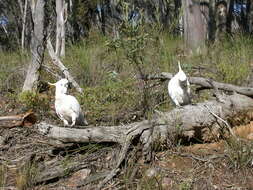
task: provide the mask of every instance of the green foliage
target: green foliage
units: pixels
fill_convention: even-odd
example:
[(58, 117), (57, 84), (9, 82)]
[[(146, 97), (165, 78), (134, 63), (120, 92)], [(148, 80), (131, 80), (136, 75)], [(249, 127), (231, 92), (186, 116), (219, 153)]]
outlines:
[(106, 121), (112, 124), (119, 122), (120, 121), (114, 120), (118, 118), (124, 119), (125, 116), (127, 120), (127, 115), (131, 116), (131, 112), (135, 111), (136, 107), (138, 107), (140, 100), (140, 95), (136, 89), (135, 90), (134, 82), (130, 80), (125, 81), (108, 79), (104, 85), (100, 86), (85, 88), (83, 94), (79, 98), (81, 104), (88, 113), (87, 115), (88, 119), (91, 123), (94, 123)]
[(188, 190), (192, 189), (192, 181), (185, 181), (179, 184), (179, 190)]
[(6, 91), (10, 89), (13, 90), (19, 89), (21, 85), (22, 87), (22, 83), (24, 80), (24, 67), (25, 63), (27, 63), (29, 56), (28, 58), (27, 54), (22, 54), (19, 52), (1, 52), (0, 50), (0, 91)]
[(69, 68), (70, 68), (72, 73), (74, 73), (79, 82), (83, 86), (94, 86), (101, 85), (107, 78), (107, 73), (116, 70), (117, 72), (121, 68), (122, 60), (120, 54), (109, 53), (106, 48), (104, 44), (106, 39), (95, 31), (91, 34), (89, 39), (81, 41), (80, 43), (69, 47), (66, 52), (66, 56), (64, 60), (64, 64)]
[(119, 38), (115, 38), (111, 40), (108, 41), (107, 45), (109, 49), (117, 51), (119, 49), (123, 49), (124, 54), (129, 63), (135, 66), (140, 75), (143, 76), (144, 72), (143, 71), (143, 66), (141, 65), (145, 64), (145, 59), (144, 61), (145, 54), (145, 50), (147, 46), (148, 40), (152, 40), (148, 33), (145, 29), (142, 16), (138, 23), (134, 23), (129, 21), (129, 17), (130, 5), (129, 3), (123, 3), (123, 21), (120, 23), (119, 28)]
[(45, 96), (36, 92), (29, 91), (25, 91), (25, 92), (20, 93), (18, 97), (19, 101), (24, 105), (26, 110), (30, 110), (31, 109), (37, 111), (44, 112), (48, 110), (49, 110), (49, 101), (50, 103), (48, 96), (45, 95)]
[(216, 65), (218, 71), (218, 75), (221, 80), (227, 83), (231, 83), (240, 85), (247, 77), (250, 73), (250, 62), (252, 59), (253, 55), (251, 50), (252, 48), (252, 40), (246, 37), (238, 36), (236, 36), (232, 39), (227, 40), (222, 43), (218, 44), (220, 45), (215, 52), (214, 60), (213, 60)]
[(225, 152), (232, 166), (236, 169), (245, 168), (243, 167), (251, 166), (251, 165), (253, 161), (253, 143), (250, 141), (245, 140), (237, 138), (237, 139), (231, 137), (231, 138), (226, 140), (225, 143), (226, 141), (225, 148), (226, 146)]

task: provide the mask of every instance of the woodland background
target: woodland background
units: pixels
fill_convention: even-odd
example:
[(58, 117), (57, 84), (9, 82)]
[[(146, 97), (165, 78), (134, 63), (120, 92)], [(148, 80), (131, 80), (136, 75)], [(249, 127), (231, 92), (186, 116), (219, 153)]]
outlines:
[[(199, 84), (193, 78), (200, 77), (223, 84), (225, 83), (222, 94), (228, 97), (235, 88), (227, 90), (226, 83), (238, 86), (239, 94), (245, 95), (244, 91), (252, 92), (253, 44), (253, 2), (249, 0), (181, 0), (23, 0), (0, 0), (0, 116), (35, 113), (37, 123), (46, 122), (58, 126), (62, 126), (54, 111), (54, 90), (48, 88), (47, 81), (54, 82), (66, 76), (72, 84), (69, 93), (77, 97), (90, 125), (94, 127), (109, 126), (123, 126), (122, 131), (132, 128), (132, 123), (153, 120), (155, 113), (182, 113), (182, 119), (191, 109), (177, 110), (169, 98), (167, 90), (168, 79), (178, 71), (177, 62), (180, 61), (183, 69), (188, 77), (193, 77), (192, 88), (193, 103), (201, 108), (200, 102), (216, 101), (212, 94), (214, 86)], [(145, 143), (139, 142), (146, 129), (136, 134), (124, 153), (124, 146), (117, 142), (70, 142), (53, 140), (44, 134), (38, 133), (38, 125), (27, 126), (4, 123), (0, 129), (0, 189), (95, 189), (100, 188), (111, 189), (252, 189), (252, 167), (253, 145), (249, 135), (253, 133), (252, 116), (252, 96), (249, 92), (246, 99), (249, 106), (232, 117), (228, 111), (225, 124), (236, 128), (234, 132), (244, 140), (230, 138), (227, 131), (215, 131), (204, 138), (184, 136), (180, 133), (186, 128), (180, 128), (181, 124), (175, 122), (172, 135), (168, 132), (166, 143), (152, 142), (152, 154), (147, 161), (145, 157)], [(107, 175), (113, 178), (103, 182)], [(208, 126), (202, 127), (206, 130), (217, 121)], [(211, 117), (210, 113), (204, 114), (207, 118)], [(222, 114), (214, 117), (218, 121)], [(110, 130), (106, 135), (115, 134)], [(124, 161), (118, 157), (125, 155)]]

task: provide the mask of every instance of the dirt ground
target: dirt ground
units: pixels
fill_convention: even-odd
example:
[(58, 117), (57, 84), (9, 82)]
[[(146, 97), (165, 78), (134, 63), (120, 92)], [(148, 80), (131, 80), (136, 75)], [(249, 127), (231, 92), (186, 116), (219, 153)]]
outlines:
[[(242, 139), (240, 143), (226, 140), (222, 140), (212, 143), (192, 144), (187, 146), (178, 144), (174, 148), (155, 153), (154, 160), (150, 163), (144, 163), (135, 155), (141, 155), (137, 147), (129, 156), (128, 166), (122, 170), (118, 176), (106, 185), (104, 189), (173, 189), (186, 190), (191, 189), (202, 190), (243, 189), (248, 190), (253, 189), (253, 160), (252, 156), (253, 120), (249, 124), (234, 128), (235, 133)], [(38, 134), (32, 126), (19, 126), (21, 127), (6, 128), (0, 127), (0, 189), (8, 190), (15, 189), (35, 189), (39, 190), (46, 189), (56, 190), (75, 189), (96, 189), (98, 183), (101, 178), (94, 180), (89, 184), (82, 182), (91, 176), (111, 170), (119, 151), (119, 147), (110, 144), (106, 145), (72, 145), (61, 148), (57, 147), (48, 139)], [(83, 163), (87, 166), (77, 171), (67, 171), (66, 174), (55, 179), (44, 182), (38, 183), (38, 177), (44, 173), (46, 165), (52, 168), (56, 167), (64, 168), (68, 167), (73, 163)], [(0, 97), (0, 116), (11, 115), (22, 113), (22, 111), (10, 105), (8, 99)], [(39, 164), (31, 166), (26, 166), (30, 162)], [(46, 119), (52, 120), (53, 116)]]

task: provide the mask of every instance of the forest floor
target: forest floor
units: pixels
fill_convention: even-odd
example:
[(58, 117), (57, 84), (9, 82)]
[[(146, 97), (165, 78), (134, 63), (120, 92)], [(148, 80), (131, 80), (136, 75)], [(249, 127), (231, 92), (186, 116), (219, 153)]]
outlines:
[[(188, 145), (179, 143), (169, 149), (156, 152), (153, 161), (147, 164), (140, 159), (136, 159), (137, 156), (129, 155), (129, 160), (126, 168), (123, 168), (118, 176), (107, 184), (103, 189), (176, 189), (183, 190), (194, 189), (198, 190), (217, 189), (253, 189), (253, 160), (249, 156), (252, 151), (252, 146), (246, 146), (252, 142), (248, 139), (253, 139), (253, 120), (248, 125), (240, 126), (234, 128), (237, 135), (244, 139), (241, 144), (227, 140), (221, 140), (211, 143), (200, 143), (202, 144), (188, 142)], [(82, 182), (96, 173), (100, 173), (110, 170), (120, 149), (115, 145), (87, 145), (81, 144), (69, 147), (60, 148), (53, 146), (48, 139), (37, 133), (33, 126), (21, 126), (10, 128), (0, 128), (0, 189), (8, 190), (15, 189), (36, 189), (40, 190), (45, 189), (55, 190), (72, 189), (96, 189), (98, 181), (94, 180), (89, 185)], [(82, 162), (87, 160), (87, 166), (79, 171), (73, 172), (68, 171), (62, 176), (55, 179), (39, 183), (35, 180), (43, 175), (39, 169), (39, 165), (27, 165), (27, 163), (58, 163), (62, 168), (67, 167), (74, 162)], [(14, 115), (22, 112), (22, 110), (9, 106), (10, 102), (7, 98), (0, 97), (0, 115)], [(140, 155), (140, 149), (136, 148), (131, 154)], [(47, 118), (48, 122), (53, 122), (51, 118)], [(33, 183), (37, 183), (36, 187)]]

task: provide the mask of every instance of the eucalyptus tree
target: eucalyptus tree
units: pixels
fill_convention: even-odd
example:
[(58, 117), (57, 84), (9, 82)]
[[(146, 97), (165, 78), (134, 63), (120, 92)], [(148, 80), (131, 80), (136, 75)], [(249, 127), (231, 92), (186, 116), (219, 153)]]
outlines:
[(28, 68), (25, 81), (23, 87), (22, 91), (27, 91), (36, 90), (40, 75), (40, 72), (44, 57), (44, 53), (46, 45), (47, 31), (47, 25), (48, 19), (45, 18), (48, 12), (44, 10), (48, 2), (47, 0), (30, 0), (30, 6), (32, 14), (33, 26), (32, 34), (31, 47), (31, 52), (32, 56), (31, 61)]
[(184, 36), (185, 43), (187, 47), (188, 47), (190, 51), (198, 51), (204, 46), (205, 42), (205, 35), (206, 37), (205, 30), (205, 26), (201, 11), (200, 10), (200, 2), (196, 0), (188, 0), (186, 1), (182, 1), (183, 10)]

